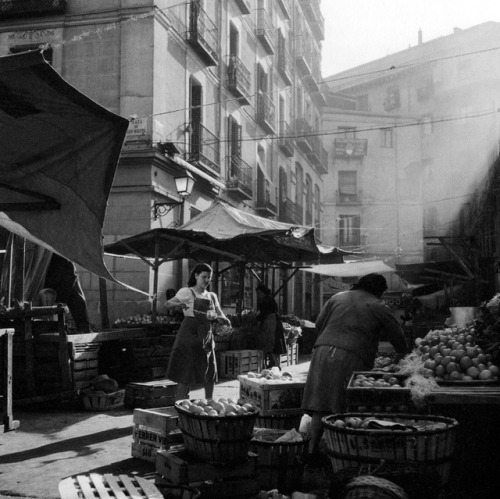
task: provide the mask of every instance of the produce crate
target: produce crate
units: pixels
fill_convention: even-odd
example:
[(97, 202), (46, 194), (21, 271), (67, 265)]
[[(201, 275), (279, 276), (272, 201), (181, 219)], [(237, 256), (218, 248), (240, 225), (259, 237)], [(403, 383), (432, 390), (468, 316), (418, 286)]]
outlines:
[(240, 398), (250, 403), (259, 410), (259, 416), (267, 416), (291, 414), (297, 415), (301, 410), (301, 406), (305, 382), (300, 382), (272, 381), (260, 382), (260, 378), (250, 378), (246, 375), (239, 375), (238, 379), (240, 383)]
[(188, 451), (184, 449), (173, 451), (158, 451), (156, 461), (156, 476), (155, 483), (161, 491), (163, 485), (181, 485), (194, 487), (199, 490), (203, 499), (232, 499), (255, 498), (259, 491), (257, 476), (258, 476), (257, 455), (249, 452), (245, 461), (239, 464), (233, 464), (229, 466), (212, 465), (201, 461)]
[(103, 411), (117, 408), (123, 405), (125, 390), (119, 390), (115, 392), (109, 393), (99, 391), (83, 390), (80, 394), (85, 410), (96, 411)]
[(134, 408), (149, 408), (173, 406), (175, 402), (175, 389), (178, 383), (166, 379), (157, 381), (141, 382), (135, 382), (127, 384), (125, 388), (125, 399), (124, 401), (125, 407)]
[[(413, 412), (417, 410), (412, 400), (410, 389), (402, 386), (394, 388), (390, 387), (379, 387), (371, 386), (367, 387), (359, 386), (354, 386), (354, 382), (359, 374), (372, 377), (376, 380), (382, 379), (386, 372), (380, 371), (355, 371), (352, 375), (346, 387), (346, 398), (347, 410), (358, 412)], [(395, 373), (389, 373), (397, 379), (399, 384), (403, 384), (408, 376)]]
[(281, 368), (289, 366), (298, 364), (298, 357), (299, 347), (297, 342), (291, 345), (287, 345), (287, 352), (279, 355), (279, 367)]
[(183, 442), (182, 434), (178, 425), (179, 424), (177, 412), (174, 407), (165, 407), (167, 408), (145, 409), (135, 409), (133, 417), (134, 424), (133, 429), (132, 456), (146, 461), (155, 462), (156, 456), (159, 450), (167, 450), (176, 445), (181, 445)]
[(260, 350), (231, 350), (233, 351), (220, 352), (220, 364), (218, 367), (220, 376), (223, 378), (237, 378), (239, 374), (244, 374), (250, 372), (261, 372), (263, 365), (263, 352)]
[[(440, 485), (444, 486), (448, 483), (451, 469), (451, 461), (455, 446), (456, 434), (458, 423), (455, 419), (439, 416), (429, 416), (405, 414), (399, 414), (347, 412), (338, 414), (330, 415), (322, 419), (328, 452), (334, 473), (351, 468), (371, 464), (375, 466), (383, 463), (388, 466), (406, 464), (417, 466), (433, 467), (440, 478)], [(337, 426), (333, 423), (338, 419), (345, 420), (350, 417), (357, 417), (362, 419), (368, 416), (394, 423), (409, 424), (415, 428), (409, 432), (407, 428), (395, 429), (377, 429), (360, 427), (354, 428)]]

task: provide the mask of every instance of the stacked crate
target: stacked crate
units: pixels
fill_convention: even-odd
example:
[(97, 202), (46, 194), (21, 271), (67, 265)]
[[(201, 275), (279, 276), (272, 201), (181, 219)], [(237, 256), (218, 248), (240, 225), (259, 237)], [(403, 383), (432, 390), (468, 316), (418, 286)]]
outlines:
[(125, 388), (125, 406), (129, 408), (143, 408), (141, 409), (151, 408), (166, 407), (173, 406), (175, 402), (175, 389), (177, 385), (175, 382), (166, 379), (146, 382), (135, 382), (127, 384)]
[(158, 488), (162, 491), (162, 485), (179, 485), (195, 487), (201, 492), (201, 496), (205, 499), (254, 499), (259, 492), (258, 477), (258, 460), (257, 455), (249, 452), (248, 458), (245, 462), (228, 466), (219, 466), (203, 462), (184, 449), (180, 449), (175, 451), (159, 450), (156, 457), (156, 477), (155, 482)]
[(285, 381), (281, 382), (273, 381), (273, 383), (261, 382), (261, 378), (250, 378), (246, 375), (239, 375), (238, 379), (240, 383), (240, 389), (239, 396), (242, 401), (247, 402), (251, 404), (258, 409), (259, 415), (256, 421), (256, 427), (264, 428), (287, 429), (294, 428), (298, 430), (303, 413), (301, 406), (305, 382), (293, 381)]
[(219, 374), (221, 378), (236, 378), (240, 375), (250, 372), (260, 372), (263, 367), (263, 362), (264, 356), (262, 350), (232, 350), (230, 351), (220, 352), (220, 363), (218, 366)]
[(178, 416), (174, 407), (161, 407), (163, 408), (145, 409), (135, 409), (133, 416), (133, 431), (132, 456), (150, 462), (155, 462), (159, 451), (166, 450), (182, 444), (182, 436), (178, 424)]
[(73, 388), (76, 391), (91, 387), (91, 382), (99, 373), (99, 359), (100, 343), (69, 343), (71, 362), (72, 368)]

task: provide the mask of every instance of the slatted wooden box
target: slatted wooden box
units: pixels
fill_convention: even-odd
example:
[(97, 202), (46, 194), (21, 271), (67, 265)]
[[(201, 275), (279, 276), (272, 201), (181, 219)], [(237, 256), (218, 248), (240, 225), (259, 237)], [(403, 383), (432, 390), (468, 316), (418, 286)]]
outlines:
[(305, 382), (299, 382), (293, 381), (289, 382), (283, 381), (279, 381), (265, 382), (269, 380), (258, 378), (250, 378), (246, 375), (239, 375), (238, 379), (240, 383), (240, 398), (258, 408), (260, 416), (267, 416), (289, 414), (298, 414), (301, 410), (301, 406)]
[(172, 452), (162, 450), (157, 452), (156, 463), (156, 478), (155, 482), (160, 489), (161, 484), (187, 485), (198, 488), (203, 499), (224, 499), (255, 498), (259, 491), (257, 476), (258, 470), (258, 462), (257, 455), (253, 453), (248, 453), (248, 458), (245, 462), (229, 466), (218, 466), (202, 462), (183, 449)]
[(166, 379), (143, 382), (135, 382), (127, 384), (125, 388), (125, 398), (124, 403), (126, 407), (133, 408), (152, 408), (173, 406), (175, 402), (175, 391), (177, 383)]
[(134, 424), (133, 429), (132, 456), (146, 461), (155, 462), (158, 450), (169, 450), (172, 446), (183, 444), (182, 434), (179, 427), (178, 414), (174, 407), (163, 407), (165, 408), (141, 409), (134, 409), (133, 420)]
[(87, 389), (81, 392), (80, 394), (85, 410), (94, 411), (104, 411), (118, 408), (123, 405), (125, 390), (119, 390), (115, 392), (109, 393)]
[(263, 352), (260, 350), (230, 350), (232, 351), (220, 352), (220, 364), (218, 367), (220, 377), (225, 378), (237, 378), (239, 374), (244, 374), (250, 372), (261, 372), (263, 365)]

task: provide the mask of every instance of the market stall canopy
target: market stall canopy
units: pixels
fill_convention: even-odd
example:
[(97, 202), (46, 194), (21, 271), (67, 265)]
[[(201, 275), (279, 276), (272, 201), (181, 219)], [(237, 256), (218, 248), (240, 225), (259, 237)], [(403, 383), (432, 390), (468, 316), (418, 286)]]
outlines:
[(233, 207), (221, 201), (217, 201), (208, 209), (179, 228), (154, 229), (116, 242), (105, 246), (105, 253), (116, 255), (136, 254), (146, 258), (161, 258), (165, 261), (187, 258), (203, 261), (219, 260), (224, 261), (237, 261), (259, 263), (301, 262), (314, 263), (342, 263), (344, 255), (351, 254), (337, 248), (323, 246), (317, 242), (314, 228), (291, 225), (257, 216)]
[(45, 60), (41, 51), (33, 51), (0, 57), (0, 225), (14, 233), (61, 255), (99, 276), (114, 280), (105, 266), (103, 259), (102, 230), (106, 206), (122, 145), (128, 126), (127, 120), (107, 110), (81, 93), (63, 79)]
[(395, 269), (389, 266), (380, 260), (374, 260), (372, 261), (351, 261), (335, 265), (328, 265), (322, 264), (318, 265), (314, 265), (308, 268), (304, 268), (303, 270), (313, 273), (327, 276), (340, 277), (353, 277), (362, 276), (371, 273), (392, 273), (396, 271)]

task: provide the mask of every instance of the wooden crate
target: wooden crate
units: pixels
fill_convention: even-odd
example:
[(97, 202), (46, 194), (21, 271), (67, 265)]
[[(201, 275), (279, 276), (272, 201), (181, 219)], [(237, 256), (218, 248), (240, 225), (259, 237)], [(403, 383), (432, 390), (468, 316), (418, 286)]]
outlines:
[(144, 382), (135, 382), (127, 384), (125, 388), (125, 398), (124, 403), (126, 407), (133, 408), (149, 408), (173, 406), (175, 402), (175, 391), (177, 384), (167, 379)]
[(175, 430), (179, 430), (179, 420), (177, 410), (173, 407), (166, 407), (162, 408), (142, 409), (134, 409), (133, 420), (134, 425), (146, 429), (157, 432), (163, 435), (167, 435)]
[(263, 365), (263, 352), (260, 350), (230, 350), (232, 351), (220, 352), (220, 365), (218, 366), (220, 378), (236, 378), (240, 375), (250, 372), (261, 372)]
[[(351, 376), (345, 390), (346, 398), (347, 410), (361, 412), (414, 412), (418, 410), (412, 400), (410, 389), (402, 386), (396, 387), (371, 387), (354, 386), (354, 382), (356, 378), (360, 374), (373, 377), (377, 380), (382, 378), (385, 372), (369, 371), (355, 371)], [(406, 380), (408, 376), (395, 373), (391, 373), (398, 381), (401, 385)]]
[(298, 364), (298, 357), (299, 351), (298, 344), (296, 343), (292, 345), (287, 345), (287, 352), (280, 355), (279, 358), (279, 367), (281, 368), (289, 366)]
[(125, 392), (124, 390), (120, 390), (111, 393), (99, 392), (94, 392), (91, 390), (82, 390), (80, 395), (86, 410), (95, 411), (103, 411), (113, 409), (120, 407), (123, 403)]
[(260, 416), (268, 416), (282, 414), (297, 414), (301, 409), (305, 381), (301, 382), (296, 381), (275, 383), (270, 384), (259, 382), (260, 378), (249, 378), (246, 374), (238, 376), (240, 384), (240, 398), (258, 408)]
[(204, 499), (233, 498), (255, 498), (259, 491), (257, 476), (258, 470), (257, 454), (249, 453), (246, 462), (229, 466), (216, 466), (199, 461), (184, 449), (172, 452), (166, 451), (158, 451), (156, 458), (156, 482), (159, 486), (163, 483), (181, 485), (189, 485), (198, 489)]
[(146, 461), (155, 462), (156, 457), (158, 450), (168, 450), (174, 445), (184, 444), (182, 434), (178, 425), (178, 416), (176, 411), (172, 406), (167, 408), (147, 409), (135, 409), (133, 417), (134, 424), (133, 429), (132, 456)]

